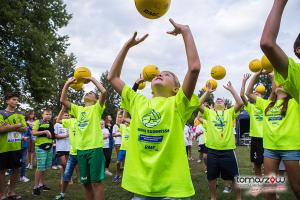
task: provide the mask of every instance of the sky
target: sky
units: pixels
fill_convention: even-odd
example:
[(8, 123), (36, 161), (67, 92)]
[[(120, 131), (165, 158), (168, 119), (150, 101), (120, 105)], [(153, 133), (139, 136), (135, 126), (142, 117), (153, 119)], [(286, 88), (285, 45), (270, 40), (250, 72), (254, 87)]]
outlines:
[[(69, 35), (69, 44), (68, 53), (73, 52), (77, 58), (77, 66), (87, 66), (91, 71), (94, 77), (99, 78), (102, 73), (109, 69), (122, 46), (132, 35), (135, 30), (141, 36), (147, 32), (150, 36), (142, 43), (130, 50), (125, 61), (121, 77), (127, 84), (132, 85), (142, 71), (143, 67), (149, 64), (156, 64), (161, 71), (166, 70), (174, 72), (182, 83), (187, 69), (187, 63), (183, 41), (180, 35), (176, 37), (165, 33), (174, 29), (167, 19), (173, 18), (176, 22), (189, 25), (193, 34), (201, 61), (201, 70), (195, 91), (196, 95), (210, 77), (210, 69), (217, 64), (225, 67), (227, 72), (226, 77), (218, 83), (218, 87), (215, 93), (215, 97), (223, 97), (232, 99), (229, 92), (221, 86), (230, 80), (238, 92), (240, 88), (243, 74), (249, 72), (248, 64), (252, 59), (259, 58), (263, 55), (259, 45), (260, 38), (266, 18), (273, 4), (273, 0), (173, 0), (167, 13), (161, 18), (154, 20), (147, 19), (138, 13), (135, 7), (134, 0), (64, 0), (67, 6), (67, 11), (73, 15), (68, 26), (60, 30), (60, 34)], [(283, 16), (281, 28), (277, 42), (289, 56), (296, 59), (293, 50), (293, 43), (300, 31), (300, 11), (300, 0), (290, 0), (287, 5)], [(146, 89), (142, 91), (147, 97), (151, 96), (150, 83), (147, 83)], [(85, 86), (86, 91), (92, 90), (94, 87), (91, 83)]]

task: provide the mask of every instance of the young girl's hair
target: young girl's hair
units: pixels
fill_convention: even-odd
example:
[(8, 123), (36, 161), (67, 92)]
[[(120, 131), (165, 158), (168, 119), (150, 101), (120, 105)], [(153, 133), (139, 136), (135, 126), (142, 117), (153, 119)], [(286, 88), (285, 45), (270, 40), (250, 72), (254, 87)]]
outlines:
[[(280, 106), (282, 106), (281, 111), (281, 116), (285, 117), (288, 107), (288, 103), (289, 101), (292, 97), (288, 94), (286, 98), (285, 98), (283, 102)], [(267, 112), (272, 108), (275, 106), (277, 99), (277, 95), (276, 97), (272, 99), (272, 100), (265, 110), (265, 115), (267, 115)]]

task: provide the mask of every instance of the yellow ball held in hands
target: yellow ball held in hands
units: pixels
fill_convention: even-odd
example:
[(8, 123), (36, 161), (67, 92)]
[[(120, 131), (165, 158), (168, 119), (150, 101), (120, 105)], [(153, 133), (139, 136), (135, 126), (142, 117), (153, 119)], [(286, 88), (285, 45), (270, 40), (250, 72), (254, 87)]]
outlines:
[(265, 93), (266, 89), (264, 85), (261, 84), (256, 87), (256, 92), (260, 93), (261, 94)]
[(157, 66), (153, 65), (150, 64), (150, 65), (145, 66), (143, 70), (143, 74), (142, 72), (144, 80), (147, 81), (151, 82), (155, 76), (157, 76), (160, 72)]
[(206, 89), (209, 83), (210, 83), (212, 90), (215, 90), (216, 89), (218, 85), (216, 80), (215, 79), (211, 79), (207, 81), (206, 84)]
[(226, 75), (226, 71), (224, 67), (219, 65), (215, 66), (211, 69), (211, 77), (217, 80), (219, 80), (223, 79)]
[(151, 19), (155, 19), (159, 18), (165, 14), (168, 10), (170, 6), (171, 0), (135, 0), (135, 5), (139, 13), (146, 18)]
[(74, 72), (74, 76), (78, 83), (82, 82), (86, 83), (90, 82), (83, 79), (85, 77), (91, 77), (91, 71), (86, 67), (81, 66), (77, 68), (76, 68)]
[(257, 72), (261, 70), (262, 66), (261, 61), (259, 59), (255, 59), (251, 61), (250, 60), (249, 67), (250, 71), (255, 72)]
[(272, 72), (273, 70), (273, 66), (270, 62), (268, 58), (264, 55), (263, 55), (261, 59), (261, 64), (263, 69), (268, 72)]
[(77, 90), (77, 91), (82, 89), (84, 84), (83, 82), (78, 82), (80, 83), (72, 83), (70, 86), (72, 89)]
[(146, 82), (143, 82), (139, 84), (138, 89), (139, 90), (143, 90), (146, 86)]

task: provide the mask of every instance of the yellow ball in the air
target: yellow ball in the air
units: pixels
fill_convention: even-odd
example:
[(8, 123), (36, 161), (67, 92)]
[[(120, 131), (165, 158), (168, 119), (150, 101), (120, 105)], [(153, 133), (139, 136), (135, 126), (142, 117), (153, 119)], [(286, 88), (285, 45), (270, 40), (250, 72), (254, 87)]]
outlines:
[(146, 84), (146, 82), (143, 82), (139, 84), (138, 89), (139, 90), (143, 90), (145, 88)]
[(81, 90), (83, 87), (84, 83), (82, 82), (78, 82), (80, 83), (74, 83), (70, 85), (71, 88), (75, 90)]
[(74, 76), (77, 81), (78, 82), (82, 82), (86, 83), (89, 81), (85, 81), (84, 82), (83, 77), (91, 77), (91, 71), (86, 67), (81, 66), (77, 68), (76, 68), (74, 72)]
[(256, 87), (256, 92), (261, 93), (259, 94), (263, 94), (266, 90), (265, 86), (261, 84)]
[(156, 19), (164, 15), (168, 10), (170, 6), (171, 0), (135, 0), (135, 5), (139, 13), (146, 18), (151, 19)]
[(261, 61), (259, 59), (255, 59), (253, 60), (249, 63), (249, 67), (250, 71), (255, 72), (257, 72), (261, 70), (262, 66)]
[(145, 66), (143, 70), (143, 77), (145, 81), (147, 81), (151, 82), (155, 76), (157, 76), (160, 72), (157, 66), (153, 65), (150, 64), (150, 65)]
[(224, 67), (219, 65), (215, 66), (211, 69), (211, 77), (217, 80), (220, 80), (224, 78), (226, 74), (226, 71)]
[(218, 85), (216, 80), (215, 79), (211, 79), (206, 82), (206, 87), (207, 89), (207, 85), (210, 83), (212, 89), (215, 90), (216, 89)]
[(261, 64), (263, 69), (268, 72), (272, 72), (273, 70), (273, 66), (270, 62), (268, 58), (264, 55), (263, 55), (261, 59)]

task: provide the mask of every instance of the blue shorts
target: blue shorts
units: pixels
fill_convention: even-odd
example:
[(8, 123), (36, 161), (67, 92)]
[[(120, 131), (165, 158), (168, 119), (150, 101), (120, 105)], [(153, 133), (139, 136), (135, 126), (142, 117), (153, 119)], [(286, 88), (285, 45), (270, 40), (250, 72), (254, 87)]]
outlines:
[(214, 180), (220, 177), (220, 175), (223, 180), (230, 180), (234, 181), (234, 177), (238, 176), (239, 174), (238, 165), (237, 167), (237, 162), (234, 150), (217, 150), (209, 149), (208, 147), (207, 164), (207, 179), (210, 180)]
[(64, 182), (68, 182), (70, 181), (74, 170), (77, 164), (77, 156), (75, 155), (69, 155), (68, 159), (64, 173), (63, 180)]
[(290, 160), (296, 160), (294, 161), (300, 160), (300, 150), (275, 150), (265, 149), (264, 152), (264, 157), (269, 158), (276, 160), (281, 160), (285, 161)]
[(120, 150), (118, 154), (118, 156), (117, 160), (120, 161), (124, 161), (125, 159), (126, 154), (126, 150)]

